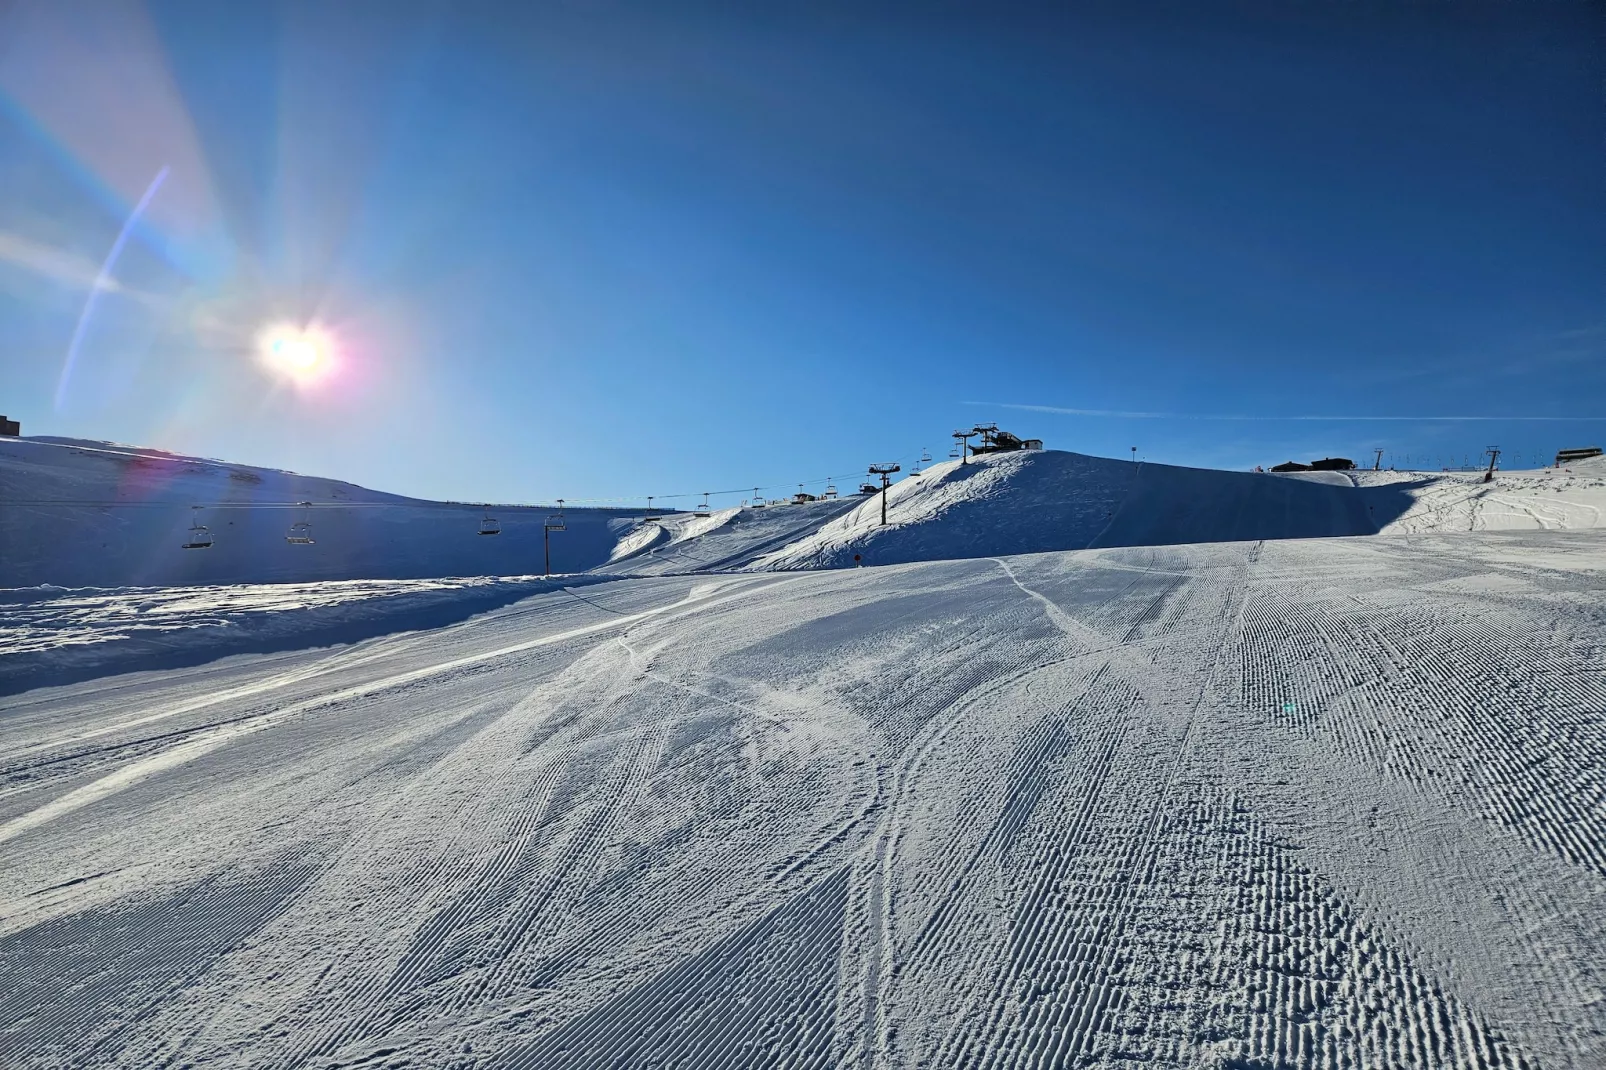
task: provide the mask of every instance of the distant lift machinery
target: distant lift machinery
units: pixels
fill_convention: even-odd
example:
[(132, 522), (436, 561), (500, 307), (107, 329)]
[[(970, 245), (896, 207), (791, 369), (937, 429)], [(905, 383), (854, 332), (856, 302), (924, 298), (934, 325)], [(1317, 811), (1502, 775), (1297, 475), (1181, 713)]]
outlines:
[(182, 548), (188, 550), (209, 548), (213, 545), (214, 539), (208, 528), (200, 522), (200, 506), (194, 506), (192, 514), (192, 524), (188, 532), (186, 541), (182, 544)]
[(489, 514), (489, 506), (486, 504), (477, 532), (480, 536), (495, 536), (501, 533), (500, 522)]
[(312, 526), (310, 520), (311, 502), (299, 502), (299, 507), (303, 510), (302, 519), (293, 523), (288, 530), (286, 536), (287, 543), (294, 545), (312, 545), (314, 541), (312, 534)]
[(563, 499), (558, 500), (560, 510), (557, 515), (548, 515), (543, 523), (544, 563), (544, 575), (550, 576), (551, 572), (550, 561), (550, 536), (552, 531), (566, 531), (566, 524), (563, 509)]
[[(881, 507), (881, 523), (884, 527), (887, 522), (887, 490), (890, 484), (890, 476), (900, 471), (900, 466), (895, 463), (887, 463), (883, 464), (871, 464), (868, 469), (868, 475), (879, 477), (880, 481)], [(877, 488), (871, 487), (872, 492)]]

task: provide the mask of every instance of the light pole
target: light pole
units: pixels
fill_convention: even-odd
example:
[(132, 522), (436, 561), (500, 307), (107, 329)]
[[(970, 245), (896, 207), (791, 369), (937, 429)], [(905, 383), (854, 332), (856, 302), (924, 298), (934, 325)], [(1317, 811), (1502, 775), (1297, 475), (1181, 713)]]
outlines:
[(868, 473), (872, 475), (879, 475), (881, 479), (881, 523), (883, 527), (887, 524), (887, 491), (890, 484), (890, 474), (900, 471), (900, 465), (895, 464), (873, 464), (869, 466)]

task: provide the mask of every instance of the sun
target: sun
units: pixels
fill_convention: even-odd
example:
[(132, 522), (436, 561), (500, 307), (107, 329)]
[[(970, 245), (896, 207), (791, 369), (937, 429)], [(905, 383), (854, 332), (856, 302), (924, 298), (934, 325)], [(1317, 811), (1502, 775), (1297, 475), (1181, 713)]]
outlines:
[(264, 328), (258, 339), (259, 356), (265, 366), (299, 385), (309, 385), (320, 379), (332, 369), (334, 361), (333, 341), (327, 332), (316, 326), (299, 327), (291, 324), (279, 323)]

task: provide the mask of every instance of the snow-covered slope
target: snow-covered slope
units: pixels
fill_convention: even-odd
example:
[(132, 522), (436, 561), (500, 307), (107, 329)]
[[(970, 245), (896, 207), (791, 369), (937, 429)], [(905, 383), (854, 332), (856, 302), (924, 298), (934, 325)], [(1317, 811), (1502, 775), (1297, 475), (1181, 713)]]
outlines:
[[(1412, 507), (1382, 529), (1387, 534), (1487, 530), (1569, 530), (1606, 527), (1606, 458), (1594, 458), (1557, 469), (1500, 471), (1492, 484), (1484, 484), (1482, 473), (1455, 472), (1430, 475), (1411, 488)], [(1363, 480), (1381, 477), (1386, 473), (1359, 473)]]
[[(0, 440), (0, 588), (43, 585), (105, 587), (529, 574), (544, 571), (542, 525), (549, 509), (492, 508), (503, 529), (496, 537), (477, 535), (481, 512), (477, 506), (423, 501), (375, 491), (339, 481), (103, 443), (29, 438)], [(635, 521), (625, 510), (570, 509), (567, 531), (552, 534), (552, 570), (572, 573), (602, 564)], [(181, 550), (195, 515), (192, 504), (207, 505), (198, 515), (216, 540), (209, 550)], [(285, 539), (289, 526), (310, 515), (313, 544), (292, 546)], [(302, 501), (314, 503), (307, 513), (288, 504)]]
[[(889, 525), (882, 527), (880, 495), (796, 505), (721, 510), (703, 519), (681, 512), (644, 525), (628, 510), (569, 509), (567, 529), (551, 538), (553, 571), (643, 575), (752, 569), (789, 570), (879, 564), (1112, 546), (1452, 531), (1600, 527), (1606, 514), (1606, 460), (1584, 461), (1565, 471), (1504, 472), (1489, 486), (1475, 473), (1303, 473), (1286, 476), (1176, 467), (1045, 451), (985, 456), (964, 465), (952, 460), (894, 485), (887, 497)], [(181, 585), (529, 574), (543, 570), (542, 509), (493, 507), (503, 533), (478, 537), (479, 507), (402, 498), (342, 482), (101, 443), (0, 438), (0, 587)], [(216, 541), (209, 550), (181, 550), (196, 502)], [(287, 503), (312, 501), (313, 545), (289, 545), (283, 536), (304, 514)]]
[(813, 535), (829, 522), (853, 510), (864, 498), (856, 496), (845, 499), (724, 510), (702, 519), (685, 514), (645, 528), (659, 527), (660, 531), (641, 530), (620, 543), (621, 552), (602, 569), (612, 574), (661, 575), (690, 572), (740, 570), (773, 552)]
[(945, 462), (894, 485), (886, 497), (887, 525), (882, 526), (879, 495), (812, 534), (759, 560), (757, 568), (788, 569), (848, 566), (857, 554), (866, 565), (1112, 546), (1316, 537), (1372, 534), (1410, 508), (1411, 497), (1398, 487), (1357, 488), (1347, 481), (1340, 485), (1277, 478), (1259, 474), (1141, 464), (1058, 451), (1030, 451)]
[(67, 589), (38, 587), (0, 591), (0, 696), (133, 670), (162, 670), (201, 664), (234, 654), (279, 651), (355, 642), (378, 635), (443, 627), (544, 591), (604, 581), (607, 577), (592, 575), (545, 579), (538, 577), (480, 577), (419, 580), (367, 580), (182, 587)]
[(542, 595), (440, 631), (28, 693), (0, 713), (0, 1064), (11, 1070), (168, 1067), (525, 1070), (927, 1067), (1224, 1070), (1597, 1070), (1606, 1064), (1606, 618), (1606, 558), (1598, 532), (1532, 532), (1108, 549), (855, 570), (637, 579)]

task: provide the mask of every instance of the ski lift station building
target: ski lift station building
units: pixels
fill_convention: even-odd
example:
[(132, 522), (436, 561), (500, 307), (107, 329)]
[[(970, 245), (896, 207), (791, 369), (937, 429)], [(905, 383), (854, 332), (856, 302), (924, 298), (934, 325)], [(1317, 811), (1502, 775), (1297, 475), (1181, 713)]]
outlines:
[(970, 455), (1023, 450), (1043, 450), (1042, 439), (1024, 439), (1010, 432), (1001, 430), (991, 425), (982, 425), (975, 428), (975, 433), (981, 436), (981, 444), (969, 447)]

